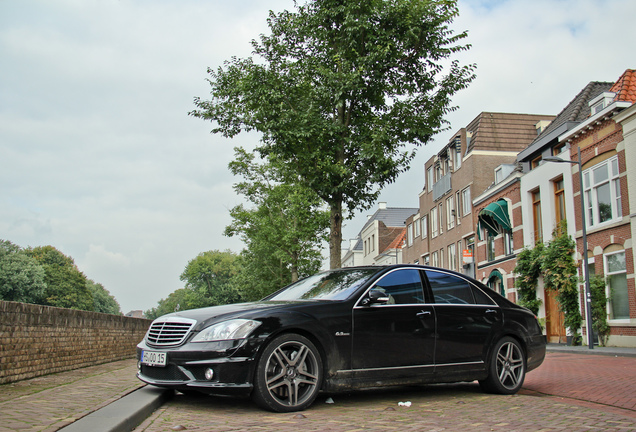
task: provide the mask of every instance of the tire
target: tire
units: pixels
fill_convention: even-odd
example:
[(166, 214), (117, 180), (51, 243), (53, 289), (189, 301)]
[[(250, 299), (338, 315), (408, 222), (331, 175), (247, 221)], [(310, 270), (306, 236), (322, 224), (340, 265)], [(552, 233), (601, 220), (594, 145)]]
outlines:
[(496, 344), (489, 362), (488, 369), (488, 378), (479, 381), (481, 387), (485, 392), (492, 393), (509, 395), (518, 392), (521, 388), (525, 379), (526, 367), (525, 353), (518, 341), (510, 337), (504, 337)]
[(255, 403), (265, 409), (277, 412), (290, 412), (304, 410), (312, 404), (317, 396), (321, 386), (323, 374), (322, 359), (317, 349), (311, 341), (305, 337), (297, 334), (285, 334), (275, 338), (265, 347), (256, 367), (252, 397)]

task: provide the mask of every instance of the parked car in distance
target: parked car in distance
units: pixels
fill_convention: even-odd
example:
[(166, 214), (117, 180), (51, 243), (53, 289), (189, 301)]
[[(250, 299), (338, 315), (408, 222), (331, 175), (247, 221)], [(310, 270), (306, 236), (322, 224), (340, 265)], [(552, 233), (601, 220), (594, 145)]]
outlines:
[(511, 395), (521, 388), (526, 373), (542, 364), (546, 350), (546, 339), (536, 317), (529, 311), (511, 302), (479, 282), (459, 273), (432, 267), (405, 264), (382, 267), (375, 266), (346, 268), (319, 273), (290, 285), (258, 302), (235, 304), (175, 312), (154, 320), (144, 339), (137, 347), (140, 380), (152, 385), (187, 392), (200, 392), (215, 395), (250, 396), (260, 407), (277, 412), (301, 411), (311, 405), (320, 391), (330, 393), (382, 386), (461, 382), (478, 380), (484, 391)]

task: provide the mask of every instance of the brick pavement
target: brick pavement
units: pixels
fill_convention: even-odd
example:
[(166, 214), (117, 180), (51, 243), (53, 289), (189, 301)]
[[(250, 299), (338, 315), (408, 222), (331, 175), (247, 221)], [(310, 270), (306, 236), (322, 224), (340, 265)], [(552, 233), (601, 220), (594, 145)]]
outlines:
[[(136, 431), (151, 432), (181, 430), (208, 431), (276, 430), (282, 432), (289, 430), (351, 431), (358, 430), (405, 430), (448, 431), (462, 429), (478, 431), (545, 431), (636, 430), (636, 357), (617, 357), (549, 352), (543, 366), (528, 374), (522, 393), (514, 396), (483, 395), (477, 384), (462, 384), (415, 387), (333, 396), (336, 404), (325, 404), (325, 397), (321, 397), (313, 406), (299, 414), (276, 414), (259, 410), (251, 401), (178, 395), (139, 426)], [(135, 376), (135, 360), (131, 359), (47, 376), (0, 386), (0, 431), (54, 431), (142, 386)], [(398, 406), (397, 402), (409, 400), (414, 404), (408, 408)]]
[(19, 431), (34, 431), (53, 432), (139, 388), (143, 385), (136, 377), (136, 360), (130, 359), (36, 378), (0, 386), (0, 432)]
[[(158, 432), (179, 430), (208, 431), (240, 431), (275, 430), (279, 432), (292, 431), (350, 432), (359, 430), (434, 431), (470, 430), (475, 431), (555, 431), (636, 430), (636, 358), (614, 357), (580, 354), (548, 353), (546, 360), (540, 368), (529, 373), (523, 390), (519, 395), (507, 396), (483, 394), (476, 383), (402, 388), (370, 393), (360, 393), (333, 396), (334, 404), (326, 404), (323, 396), (314, 405), (300, 414), (277, 414), (261, 411), (248, 400), (239, 401), (230, 399), (179, 395), (158, 410), (134, 431), (139, 432)], [(410, 408), (397, 406), (399, 401), (412, 401)]]

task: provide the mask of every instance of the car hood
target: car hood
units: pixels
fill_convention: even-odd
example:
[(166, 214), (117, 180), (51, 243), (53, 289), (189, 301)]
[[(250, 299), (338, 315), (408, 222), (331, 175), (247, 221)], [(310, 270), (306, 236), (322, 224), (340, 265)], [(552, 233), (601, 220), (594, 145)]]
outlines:
[(176, 312), (162, 316), (161, 319), (168, 319), (173, 317), (177, 317), (193, 319), (197, 321), (198, 328), (202, 323), (206, 325), (215, 322), (219, 322), (225, 319), (237, 318), (241, 317), (245, 314), (249, 314), (251, 319), (255, 312), (269, 311), (277, 309), (283, 309), (300, 304), (306, 304), (309, 302), (297, 301), (284, 301), (276, 302), (265, 301), (261, 302), (254, 302), (223, 305), (197, 309), (187, 310)]

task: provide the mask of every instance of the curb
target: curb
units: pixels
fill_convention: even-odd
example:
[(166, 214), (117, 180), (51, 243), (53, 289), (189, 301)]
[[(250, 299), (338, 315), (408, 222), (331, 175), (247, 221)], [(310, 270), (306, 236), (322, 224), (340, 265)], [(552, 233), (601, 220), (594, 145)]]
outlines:
[(618, 347), (599, 347), (595, 346), (593, 350), (586, 346), (571, 346), (556, 344), (547, 344), (547, 352), (560, 353), (568, 353), (577, 354), (596, 355), (617, 357), (636, 357), (636, 348)]
[(172, 397), (175, 391), (149, 386), (145, 386), (114, 402), (92, 413), (59, 430), (66, 432), (129, 432), (139, 425), (164, 403)]

